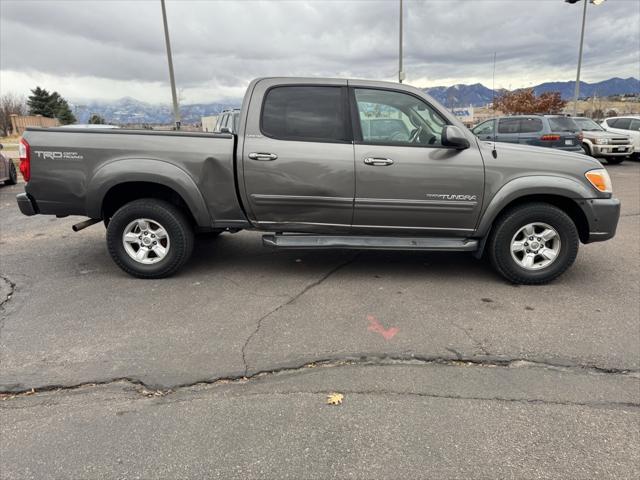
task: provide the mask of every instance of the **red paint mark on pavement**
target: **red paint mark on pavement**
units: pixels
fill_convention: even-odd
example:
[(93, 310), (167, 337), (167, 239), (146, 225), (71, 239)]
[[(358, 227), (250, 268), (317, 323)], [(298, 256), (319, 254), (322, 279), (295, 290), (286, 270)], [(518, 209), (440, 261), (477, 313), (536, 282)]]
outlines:
[(383, 325), (372, 315), (367, 315), (367, 319), (369, 323), (368, 331), (378, 333), (383, 336), (384, 340), (389, 340), (393, 338), (399, 331), (399, 327), (392, 327), (385, 329)]

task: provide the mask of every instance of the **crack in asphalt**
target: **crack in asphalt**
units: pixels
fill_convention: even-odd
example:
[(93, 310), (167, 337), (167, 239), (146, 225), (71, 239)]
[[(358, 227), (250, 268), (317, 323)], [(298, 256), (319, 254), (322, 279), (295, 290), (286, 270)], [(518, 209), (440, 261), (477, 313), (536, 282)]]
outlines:
[(8, 302), (12, 299), (17, 287), (16, 283), (11, 280), (6, 276), (0, 274), (0, 281), (5, 282), (9, 287), (9, 291), (5, 299), (4, 297), (0, 302), (0, 313), (2, 314), (0, 318), (0, 337), (1, 339), (1, 334), (5, 323), (6, 317), (4, 314)]
[[(512, 359), (492, 357), (480, 358), (476, 357), (466, 358), (403, 356), (346, 356), (339, 358), (313, 361), (300, 365), (259, 371), (251, 375), (217, 377), (176, 385), (170, 388), (148, 384), (139, 379), (125, 376), (99, 381), (90, 381), (69, 385), (57, 384), (34, 388), (7, 390), (0, 390), (0, 399), (4, 400), (48, 392), (61, 392), (77, 390), (81, 388), (101, 386), (124, 382), (139, 388), (137, 392), (146, 397), (165, 396), (180, 390), (206, 385), (243, 384), (257, 379), (279, 375), (300, 374), (314, 368), (336, 368), (348, 366), (388, 366), (392, 365), (407, 366), (447, 366), (481, 368), (538, 368), (575, 374), (612, 375), (628, 376), (640, 380), (640, 370), (636, 370), (605, 368), (591, 365), (573, 365), (549, 363), (522, 359)], [(406, 392), (408, 396), (416, 393)]]
[(241, 349), (242, 359), (244, 367), (244, 376), (247, 376), (249, 368), (246, 358), (246, 350), (251, 341), (258, 333), (262, 326), (263, 321), (267, 318), (281, 309), (291, 304), (315, 287), (321, 284), (338, 271), (354, 262), (357, 258), (359, 254), (356, 254), (346, 261), (339, 264), (324, 274), (317, 280), (305, 286), (300, 292), (295, 295), (290, 297), (286, 302), (282, 303), (258, 319), (255, 328), (245, 341)]
[[(484, 355), (491, 355), (489, 351), (485, 348), (484, 344), (475, 338), (468, 330), (468, 329), (461, 326), (455, 323), (452, 323), (452, 325), (464, 333), (472, 342), (477, 348), (481, 350)], [(458, 352), (452, 351), (455, 353), (459, 356), (460, 355), (456, 353)]]
[(4, 309), (5, 306), (9, 301), (12, 297), (15, 291), (16, 287), (16, 286), (15, 282), (11, 281), (7, 276), (1, 275), (0, 276), (0, 281), (2, 281), (9, 285), (9, 292), (6, 297), (0, 301), (0, 309)]

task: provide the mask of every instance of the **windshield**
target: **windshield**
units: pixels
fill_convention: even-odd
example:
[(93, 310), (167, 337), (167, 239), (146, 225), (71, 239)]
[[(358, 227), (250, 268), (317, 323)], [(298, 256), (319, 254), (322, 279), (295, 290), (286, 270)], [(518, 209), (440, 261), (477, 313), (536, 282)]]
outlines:
[(557, 132), (566, 131), (571, 132), (575, 132), (581, 130), (574, 121), (574, 120), (568, 117), (548, 117), (551, 130)]
[(584, 131), (604, 131), (604, 129), (593, 120), (586, 118), (574, 118), (574, 122)]

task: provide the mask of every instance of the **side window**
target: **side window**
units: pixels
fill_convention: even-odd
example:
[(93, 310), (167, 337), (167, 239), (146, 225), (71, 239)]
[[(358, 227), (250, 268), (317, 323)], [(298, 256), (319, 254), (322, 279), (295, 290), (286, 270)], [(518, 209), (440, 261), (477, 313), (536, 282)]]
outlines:
[(498, 133), (509, 134), (515, 134), (519, 133), (520, 118), (510, 118), (506, 117), (508, 118), (503, 118), (499, 119), (498, 128)]
[(441, 136), (443, 128), (447, 123), (433, 108), (418, 98), (405, 93), (393, 91), (370, 89), (354, 89), (363, 142), (365, 143), (391, 145), (408, 145), (441, 146)]
[(261, 129), (263, 134), (269, 137), (284, 140), (299, 140), (329, 142), (350, 142), (344, 90), (342, 87), (321, 86), (284, 86), (270, 89), (266, 95), (261, 116)]
[(541, 119), (537, 118), (533, 118), (529, 117), (530, 118), (521, 118), (520, 120), (519, 133), (534, 133), (539, 132), (543, 130), (543, 124)]
[(613, 125), (609, 124), (614, 128), (628, 130), (630, 129), (631, 121), (633, 119), (627, 118), (618, 118)]
[(632, 119), (631, 122), (629, 129), (629, 130), (636, 131), (640, 131), (640, 119)]
[(494, 127), (494, 120), (490, 120), (483, 123), (479, 125), (472, 130), (475, 135), (488, 135), (493, 133)]

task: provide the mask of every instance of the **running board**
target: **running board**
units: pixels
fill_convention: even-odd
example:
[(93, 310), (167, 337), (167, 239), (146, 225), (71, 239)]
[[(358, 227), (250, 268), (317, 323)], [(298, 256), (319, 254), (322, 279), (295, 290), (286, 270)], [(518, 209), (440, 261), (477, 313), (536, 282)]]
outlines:
[(338, 236), (334, 235), (276, 234), (269, 234), (262, 237), (264, 246), (281, 249), (361, 249), (384, 250), (410, 250), (433, 251), (476, 251), (478, 247), (478, 240), (473, 239), (438, 237), (403, 237), (381, 236)]

